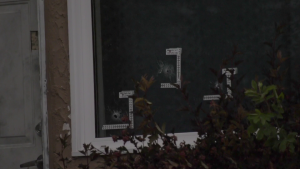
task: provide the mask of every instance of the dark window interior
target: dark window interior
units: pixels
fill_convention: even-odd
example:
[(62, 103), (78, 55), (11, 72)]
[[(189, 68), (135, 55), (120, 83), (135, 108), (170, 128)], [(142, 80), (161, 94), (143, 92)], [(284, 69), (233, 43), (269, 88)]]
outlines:
[[(135, 0), (93, 0), (93, 22), (95, 67), (96, 129), (96, 137), (108, 137), (121, 131), (119, 130), (102, 130), (102, 125), (121, 124), (120, 119), (124, 114), (128, 114), (128, 99), (119, 99), (119, 91), (134, 90), (134, 84), (131, 79), (139, 80), (142, 75), (154, 76), (156, 80), (148, 95), (149, 100), (153, 102), (153, 107), (156, 111), (155, 117), (159, 123), (166, 123), (168, 132), (174, 127), (176, 132), (189, 132), (193, 131), (189, 121), (194, 116), (186, 112), (177, 111), (184, 103), (180, 93), (177, 89), (160, 89), (160, 83), (176, 83), (176, 56), (166, 56), (166, 48), (182, 48), (181, 63), (181, 74), (184, 79), (191, 82), (188, 88), (192, 104), (196, 105), (203, 102), (203, 107), (208, 109), (209, 101), (203, 101), (204, 95), (215, 94), (210, 88), (215, 88), (217, 80), (210, 68), (218, 70), (223, 60), (231, 56), (234, 49), (242, 53), (235, 56), (235, 61), (244, 60), (237, 66), (230, 62), (227, 67), (238, 67), (238, 73), (234, 76), (237, 78), (245, 76), (239, 85), (242, 89), (249, 87), (256, 74), (261, 79), (265, 79), (261, 72), (270, 69), (266, 63), (268, 59), (267, 54), (271, 49), (264, 42), (272, 41), (276, 34), (276, 26), (284, 25), (282, 29), (283, 33), (276, 41), (277, 46), (281, 45), (282, 56), (291, 58), (284, 64), (290, 68), (284, 85), (289, 86), (289, 80), (296, 77), (299, 72), (300, 44), (300, 2), (296, 0), (262, 0), (258, 1), (248, 0), (244, 1), (238, 0), (225, 1), (221, 0)], [(226, 90), (226, 83), (219, 84), (220, 90)], [(135, 127), (141, 121), (138, 117), (134, 117)], [(167, 71), (160, 71), (161, 67)]]

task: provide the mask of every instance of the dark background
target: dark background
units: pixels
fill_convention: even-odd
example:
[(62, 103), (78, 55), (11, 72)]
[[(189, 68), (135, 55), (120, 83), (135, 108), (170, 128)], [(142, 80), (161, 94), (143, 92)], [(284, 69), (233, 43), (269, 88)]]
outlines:
[[(182, 66), (181, 70), (183, 78), (191, 82), (188, 89), (192, 103), (196, 105), (203, 100), (203, 96), (213, 94), (211, 90), (217, 80), (209, 68), (219, 69), (222, 60), (231, 55), (235, 45), (242, 54), (236, 56), (236, 60), (243, 60), (244, 62), (238, 66), (238, 76), (246, 75), (240, 85), (246, 89), (257, 74), (261, 79), (265, 78), (261, 74), (262, 70), (268, 69), (266, 52), (270, 49), (263, 42), (270, 41), (275, 37), (275, 24), (286, 24), (283, 35), (276, 44), (281, 44), (283, 57), (291, 57), (286, 65), (291, 67), (287, 79), (297, 76), (300, 50), (299, 30), (300, 26), (300, 2), (295, 0), (288, 1), (284, 0), (233, 0), (229, 1), (217, 0), (107, 0), (94, 0), (94, 8), (95, 57), (97, 96), (98, 106), (96, 114), (98, 124), (97, 129), (101, 128), (103, 124), (114, 124), (111, 119), (112, 110), (121, 109), (128, 112), (128, 101), (119, 101), (118, 92), (125, 90), (134, 90), (134, 85), (130, 78), (138, 80), (145, 74), (156, 77), (156, 82), (149, 92), (149, 100), (153, 102), (153, 107), (156, 111), (155, 117), (159, 123), (167, 123), (167, 131), (174, 127), (176, 132), (187, 132), (192, 131), (189, 121), (193, 116), (188, 113), (176, 111), (183, 102), (179, 91), (175, 89), (160, 89), (160, 83), (175, 82), (175, 75), (171, 80), (162, 74), (158, 73), (159, 61), (173, 65), (176, 73), (176, 56), (166, 56), (166, 48), (182, 48)], [(111, 135), (119, 131), (98, 131), (97, 135), (102, 137)], [(136, 126), (140, 120), (135, 118)], [(224, 85), (223, 90), (227, 90)], [(207, 107), (207, 102), (203, 105)]]

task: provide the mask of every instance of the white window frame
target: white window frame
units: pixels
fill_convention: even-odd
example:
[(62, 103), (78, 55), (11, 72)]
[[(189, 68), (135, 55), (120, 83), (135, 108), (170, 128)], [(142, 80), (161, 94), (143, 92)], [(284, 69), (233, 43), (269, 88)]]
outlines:
[[(68, 0), (68, 15), (69, 37), (69, 47), (70, 69), (71, 104), (71, 115), (72, 123), (71, 127), (72, 147), (72, 156), (83, 156), (79, 151), (83, 149), (83, 143), (90, 143), (100, 150), (104, 148), (104, 146), (108, 146), (113, 149), (123, 145), (123, 141), (119, 141), (114, 143), (111, 137), (103, 138), (95, 138), (95, 118), (94, 85), (93, 55), (92, 24), (92, 15), (91, 0)], [(197, 137), (197, 132), (190, 132), (186, 133), (176, 133), (179, 142), (185, 140), (186, 143), (193, 144)], [(130, 143), (125, 146), (131, 150), (135, 148)]]

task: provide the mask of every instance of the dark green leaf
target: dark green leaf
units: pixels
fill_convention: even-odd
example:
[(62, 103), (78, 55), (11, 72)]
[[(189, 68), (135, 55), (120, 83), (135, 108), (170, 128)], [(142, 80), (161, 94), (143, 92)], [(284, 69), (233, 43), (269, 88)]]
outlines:
[(279, 150), (280, 152), (284, 152), (286, 149), (287, 144), (287, 140), (285, 139), (283, 140), (282, 140), (279, 146)]
[(264, 134), (263, 131), (259, 130), (256, 136), (257, 139), (259, 140), (263, 139)]
[(164, 134), (164, 133), (160, 128), (156, 122), (155, 125), (157, 129), (160, 133)]
[(247, 130), (248, 132), (248, 134), (254, 133), (257, 129), (258, 128), (254, 127), (254, 125), (250, 125)]
[(296, 138), (297, 132), (290, 132), (287, 137), (287, 141), (291, 143), (292, 143), (296, 142)]
[(251, 83), (253, 89), (255, 90), (253, 91), (257, 91), (257, 84), (253, 79)]
[(289, 151), (292, 153), (294, 153), (295, 148), (294, 144), (290, 143), (289, 146)]

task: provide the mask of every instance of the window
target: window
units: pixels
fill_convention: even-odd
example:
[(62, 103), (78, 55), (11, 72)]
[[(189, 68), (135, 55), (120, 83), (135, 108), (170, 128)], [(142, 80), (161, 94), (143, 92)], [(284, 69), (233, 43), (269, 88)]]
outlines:
[[(291, 57), (288, 63), (291, 68), (289, 74), (289, 80), (297, 75), (297, 59), (296, 54), (300, 49), (296, 48), (299, 43), (299, 13), (297, 9), (300, 5), (297, 1), (285, 2), (271, 0), (257, 1), (234, 1), (227, 3), (220, 1), (206, 1), (192, 0), (188, 2), (183, 0), (169, 1), (161, 1), (145, 0), (136, 2), (132, 0), (123, 1), (99, 0), (86, 1), (76, 0), (68, 0), (70, 57), (72, 128), (72, 147), (73, 155), (79, 155), (78, 150), (82, 149), (82, 144), (91, 142), (95, 147), (107, 146), (114, 148), (121, 146), (122, 142), (113, 143), (110, 136), (126, 126), (119, 120), (125, 113), (133, 118), (132, 126), (137, 126), (139, 119), (130, 114), (133, 108), (132, 101), (128, 97), (134, 89), (130, 78), (138, 79), (144, 74), (153, 75), (157, 79), (149, 99), (153, 102), (159, 111), (156, 117), (160, 123), (167, 122), (167, 132), (175, 127), (179, 141), (184, 140), (188, 143), (193, 143), (197, 135), (189, 124), (190, 115), (175, 111), (183, 103), (177, 90), (170, 85), (171, 82), (180, 84), (181, 76), (192, 83), (189, 85), (190, 97), (195, 106), (202, 101), (206, 110), (210, 100), (217, 100), (221, 96), (211, 91), (221, 91), (231, 98), (232, 94), (230, 87), (232, 81), (228, 78), (221, 84), (209, 68), (218, 70), (221, 62), (226, 58), (231, 56), (235, 45), (242, 54), (236, 56), (236, 62), (219, 70), (229, 78), (234, 73), (237, 78), (245, 76), (239, 86), (249, 87), (251, 80), (265, 68), (262, 60), (269, 60), (265, 57), (269, 47), (262, 43), (272, 40), (276, 33), (274, 23), (287, 25), (284, 33), (278, 40), (278, 44), (282, 44), (282, 55)], [(244, 60), (242, 66), (236, 64), (240, 60)]]

